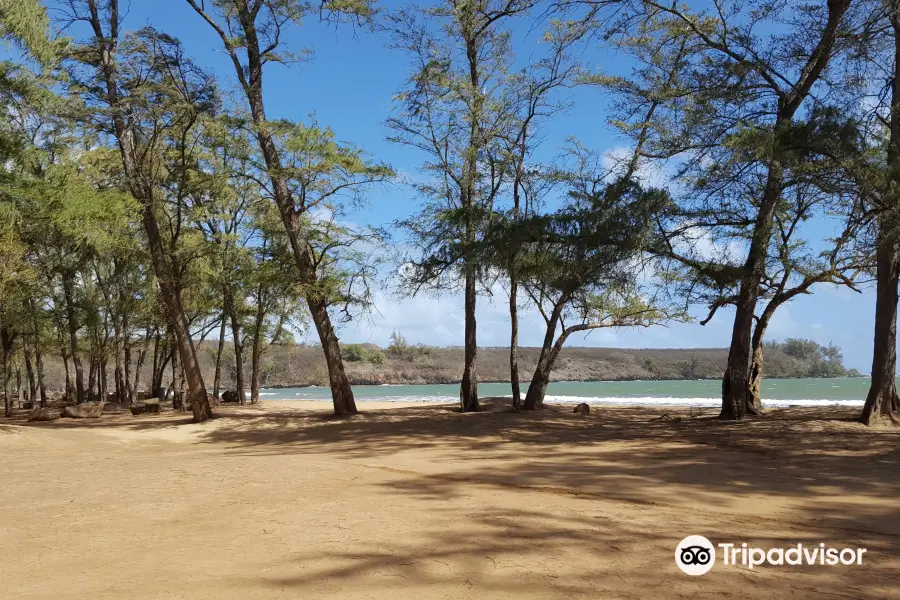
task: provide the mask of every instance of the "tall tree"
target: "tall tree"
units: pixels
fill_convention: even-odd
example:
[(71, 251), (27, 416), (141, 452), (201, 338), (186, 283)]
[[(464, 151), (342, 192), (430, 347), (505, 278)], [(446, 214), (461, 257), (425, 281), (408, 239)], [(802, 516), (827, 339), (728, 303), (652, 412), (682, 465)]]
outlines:
[(150, 250), (150, 255), (188, 388), (188, 397), (195, 422), (207, 420), (212, 414), (181, 297), (176, 285), (176, 275), (159, 225), (160, 191), (154, 175), (161, 134), (171, 127), (196, 120), (198, 112), (210, 111), (216, 102), (213, 80), (186, 58), (178, 41), (149, 29), (129, 38), (124, 49), (129, 60), (118, 61), (122, 19), (118, 0), (109, 0), (101, 5), (97, 0), (66, 0), (69, 23), (88, 23), (93, 36), (76, 48), (72, 58), (87, 71), (86, 77), (80, 77), (82, 69), (72, 69), (73, 79), (81, 84), (77, 88), (87, 105), (97, 107), (96, 120), (98, 127), (117, 141), (129, 190), (142, 207), (142, 219)]
[(461, 379), (460, 402), (463, 413), (479, 410), (476, 367), (477, 351), (476, 301), (481, 269), (473, 252), (482, 235), (508, 171), (503, 141), (519, 137), (510, 133), (509, 105), (500, 92), (507, 82), (511, 57), (509, 28), (514, 17), (524, 15), (536, 5), (533, 0), (455, 2), (451, 0), (433, 6), (401, 10), (391, 17), (396, 46), (412, 54), (415, 68), (400, 98), (400, 114), (389, 121), (393, 141), (419, 149), (429, 157), (422, 168), (431, 180), (415, 187), (427, 201), (419, 217), (402, 223), (412, 235), (420, 256), (410, 257), (407, 273), (415, 290), (431, 286), (441, 287), (458, 281), (463, 291), (465, 323), (464, 334), (464, 366)]
[(368, 19), (373, 11), (370, 0), (349, 0), (338, 2), (325, 2), (320, 5), (298, 0), (216, 0), (210, 3), (213, 12), (207, 12), (203, 2), (185, 0), (218, 35), (235, 69), (235, 73), (250, 109), (254, 131), (264, 160), (266, 175), (271, 183), (271, 193), (286, 231), (311, 316), (319, 337), (326, 360), (335, 413), (339, 415), (353, 414), (357, 411), (350, 383), (345, 371), (338, 337), (329, 314), (329, 298), (321, 284), (306, 216), (310, 208), (297, 194), (285, 166), (284, 148), (279, 146), (266, 112), (263, 93), (264, 67), (271, 63), (290, 63), (298, 58), (282, 47), (282, 32), (292, 24), (298, 24), (310, 13), (326, 11), (335, 19), (348, 18)]
[[(511, 72), (506, 89), (499, 90), (503, 94), (512, 97), (510, 133), (505, 141), (512, 202), (510, 217), (514, 222), (529, 215), (547, 188), (542, 185), (541, 169), (533, 164), (535, 152), (541, 140), (540, 129), (542, 122), (568, 108), (567, 102), (554, 96), (560, 89), (574, 84), (579, 70), (572, 54), (573, 45), (584, 36), (584, 26), (552, 21), (543, 40), (550, 50), (520, 72)], [(509, 279), (510, 353), (510, 379), (514, 407), (518, 407), (521, 402), (517, 349), (519, 335), (517, 253), (511, 252), (509, 264), (505, 266)]]
[[(645, 145), (648, 156), (677, 160), (680, 185), (679, 211), (670, 219), (660, 220), (661, 252), (691, 269), (714, 287), (738, 286), (728, 363), (722, 382), (722, 419), (742, 419), (747, 413), (752, 356), (751, 337), (761, 282), (764, 278), (776, 210), (792, 184), (791, 171), (803, 154), (793, 144), (795, 134), (806, 126), (802, 122), (831, 61), (842, 52), (853, 33), (848, 0), (808, 3), (802, 11), (781, 2), (747, 3), (739, 1), (721, 2), (709, 10), (647, 0), (629, 5), (624, 17), (623, 47), (633, 50), (641, 64), (634, 79), (614, 79), (613, 87), (627, 100), (622, 120), (633, 125), (636, 119), (643, 119), (651, 105), (657, 106)], [(684, 250), (675, 239), (688, 235), (730, 244), (730, 251), (724, 261)], [(765, 27), (775, 23), (783, 24), (787, 31)]]
[(885, 52), (873, 52), (870, 63), (876, 69), (875, 78), (886, 82), (884, 100), (876, 111), (876, 144), (884, 149), (883, 160), (876, 160), (873, 168), (865, 170), (863, 187), (871, 203), (875, 219), (876, 305), (871, 384), (860, 419), (869, 426), (888, 416), (895, 424), (900, 422), (895, 412), (900, 411), (900, 399), (896, 390), (898, 291), (900, 280), (900, 188), (900, 78), (896, 77), (900, 61), (900, 1), (886, 0), (884, 4), (887, 27)]

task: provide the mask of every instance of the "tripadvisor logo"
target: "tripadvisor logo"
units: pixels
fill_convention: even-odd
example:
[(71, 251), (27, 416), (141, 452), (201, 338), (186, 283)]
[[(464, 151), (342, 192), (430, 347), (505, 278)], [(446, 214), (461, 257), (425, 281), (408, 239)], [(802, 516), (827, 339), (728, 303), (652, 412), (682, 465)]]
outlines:
[(766, 550), (743, 543), (739, 545), (732, 543), (720, 543), (715, 545), (703, 536), (692, 535), (683, 539), (677, 546), (675, 552), (675, 564), (686, 574), (694, 576), (703, 575), (712, 569), (716, 561), (716, 547), (721, 551), (722, 563), (726, 566), (742, 566), (752, 570), (756, 566), (811, 565), (838, 566), (862, 565), (863, 556), (868, 550), (864, 548), (832, 547), (822, 543), (810, 546), (801, 543), (785, 548), (773, 548)]
[(712, 543), (706, 538), (702, 536), (692, 535), (683, 539), (676, 548), (675, 553), (675, 561), (678, 567), (685, 573), (689, 575), (696, 576), (702, 575), (710, 571), (715, 563), (716, 550)]

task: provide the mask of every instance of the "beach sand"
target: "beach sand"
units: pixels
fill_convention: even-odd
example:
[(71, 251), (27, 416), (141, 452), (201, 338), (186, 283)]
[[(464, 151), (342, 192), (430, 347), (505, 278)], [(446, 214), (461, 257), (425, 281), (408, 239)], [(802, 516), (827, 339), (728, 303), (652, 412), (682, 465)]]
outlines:
[[(594, 407), (587, 417), (571, 413), (571, 407), (553, 406), (531, 413), (510, 413), (499, 400), (478, 414), (458, 414), (451, 405), (360, 403), (362, 414), (348, 419), (331, 418), (329, 402), (272, 402), (256, 407), (218, 408), (219, 417), (203, 424), (189, 424), (189, 414), (107, 415), (100, 419), (24, 425), (23, 418), (0, 422), (0, 554), (0, 597), (22, 599), (299, 599), (688, 598), (900, 598), (900, 430), (884, 427), (870, 430), (850, 421), (857, 409), (789, 409), (770, 412), (765, 418), (737, 424), (706, 418), (673, 421), (660, 415), (688, 417), (688, 409)], [(867, 548), (862, 566), (717, 567), (699, 578), (680, 573), (673, 560), (676, 543), (690, 534), (766, 548), (824, 544)]]

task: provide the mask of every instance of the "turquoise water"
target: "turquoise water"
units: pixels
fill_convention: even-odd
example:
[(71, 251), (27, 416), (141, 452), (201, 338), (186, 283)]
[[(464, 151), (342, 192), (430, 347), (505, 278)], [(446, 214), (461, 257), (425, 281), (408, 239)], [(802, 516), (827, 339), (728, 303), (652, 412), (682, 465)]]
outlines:
[[(638, 405), (675, 405), (720, 406), (721, 383), (717, 380), (698, 381), (634, 381), (612, 382), (553, 382), (548, 386), (546, 403), (568, 403), (587, 402), (605, 404)], [(775, 379), (763, 381), (763, 402), (768, 406), (811, 405), (833, 405), (862, 406), (870, 383), (869, 378), (838, 378), (834, 379)], [(460, 387), (454, 384), (441, 385), (359, 385), (353, 387), (355, 398), (359, 401), (445, 402), (458, 400)], [(330, 400), (330, 390), (324, 386), (298, 388), (266, 389), (262, 391), (263, 399), (305, 400)], [(509, 383), (481, 383), (479, 387), (479, 396), (511, 396)], [(523, 384), (522, 390), (523, 396), (528, 385)]]

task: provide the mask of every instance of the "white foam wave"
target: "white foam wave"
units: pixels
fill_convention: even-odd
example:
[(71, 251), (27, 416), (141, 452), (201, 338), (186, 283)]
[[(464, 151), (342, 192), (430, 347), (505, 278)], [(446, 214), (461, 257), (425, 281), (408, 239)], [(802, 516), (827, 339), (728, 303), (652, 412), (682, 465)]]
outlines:
[[(546, 396), (544, 401), (548, 403), (569, 404), (586, 402), (588, 403), (622, 405), (651, 406), (690, 406), (717, 407), (721, 406), (721, 399), (710, 397), (691, 397), (687, 398), (667, 397), (591, 397), (569, 396)], [(865, 404), (863, 400), (811, 399), (764, 399), (763, 405), (769, 407), (808, 406), (861, 406)]]
[[(712, 397), (654, 397), (650, 396), (638, 397), (595, 397), (548, 395), (544, 401), (549, 404), (576, 404), (580, 403), (631, 406), (687, 406), (717, 408), (721, 406), (721, 399)], [(864, 404), (864, 400), (822, 399), (763, 399), (764, 407), (817, 406), (837, 406), (860, 407)], [(446, 403), (458, 401), (454, 396), (444, 395), (415, 396), (395, 395), (394, 396), (356, 397), (356, 402), (395, 402), (418, 403)], [(331, 398), (301, 398), (307, 400), (331, 401)], [(294, 396), (309, 396), (304, 392), (297, 392)]]

